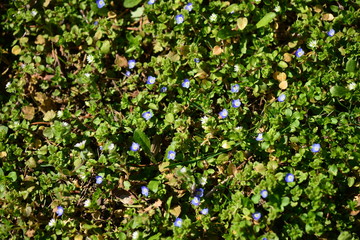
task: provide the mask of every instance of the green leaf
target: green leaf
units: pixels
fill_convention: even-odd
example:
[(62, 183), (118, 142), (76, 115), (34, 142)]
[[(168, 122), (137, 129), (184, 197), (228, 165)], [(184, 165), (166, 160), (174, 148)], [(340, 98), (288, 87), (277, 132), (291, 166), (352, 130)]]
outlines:
[(130, 8), (134, 7), (140, 3), (142, 1), (140, 0), (125, 0), (124, 3), (124, 7), (126, 8)]
[(355, 177), (349, 177), (347, 178), (348, 186), (351, 187), (354, 185), (355, 181)]
[(155, 193), (159, 190), (158, 189), (160, 182), (156, 180), (153, 180), (149, 182), (148, 186), (149, 190), (150, 190)]
[(333, 97), (341, 97), (345, 96), (348, 91), (349, 90), (344, 87), (340, 86), (335, 85), (337, 86), (334, 86), (330, 88), (330, 92)]
[(276, 17), (276, 13), (272, 12), (268, 13), (256, 24), (257, 29), (258, 28), (265, 26), (270, 23), (272, 19)]
[(227, 39), (237, 35), (237, 32), (235, 31), (233, 31), (229, 29), (222, 29), (217, 33), (217, 37), (223, 39)]
[(355, 72), (356, 68), (356, 61), (350, 58), (347, 62), (346, 65), (346, 69), (344, 69), (348, 72)]
[(13, 180), (11, 181), (14, 182), (17, 180), (17, 176), (16, 172), (10, 172), (7, 177)]
[(151, 151), (151, 147), (150, 140), (146, 135), (145, 133), (138, 129), (135, 129), (133, 137), (135, 142), (138, 143), (148, 156), (152, 158), (153, 157)]
[(106, 54), (110, 52), (110, 41), (106, 40), (102, 43), (101, 50), (100, 48), (101, 53)]
[(134, 18), (139, 18), (143, 15), (144, 9), (144, 7), (140, 7), (135, 10), (136, 11), (131, 12), (131, 17)]
[(332, 165), (329, 167), (329, 171), (332, 175), (336, 176), (338, 171), (338, 169), (336, 165)]
[(172, 113), (168, 113), (167, 115), (166, 113), (165, 120), (166, 121), (170, 123), (173, 123), (175, 119), (173, 114)]
[(345, 232), (341, 232), (337, 239), (340, 240), (348, 240), (353, 239), (351, 233), (347, 232), (349, 231), (343, 231)]

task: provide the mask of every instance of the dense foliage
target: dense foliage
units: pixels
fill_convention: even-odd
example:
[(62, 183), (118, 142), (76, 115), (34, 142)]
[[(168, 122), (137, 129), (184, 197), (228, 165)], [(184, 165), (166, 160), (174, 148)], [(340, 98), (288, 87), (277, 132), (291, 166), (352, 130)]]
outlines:
[(360, 121), (359, 89), (360, 21), (359, 1), (313, 1), (295, 0), (287, 1), (253, 0), (236, 1), (126, 0), (13, 0), (0, 3), (1, 20), (0, 59), (1, 80), (0, 145), (0, 239), (297, 239), (359, 239), (360, 225), (359, 163)]

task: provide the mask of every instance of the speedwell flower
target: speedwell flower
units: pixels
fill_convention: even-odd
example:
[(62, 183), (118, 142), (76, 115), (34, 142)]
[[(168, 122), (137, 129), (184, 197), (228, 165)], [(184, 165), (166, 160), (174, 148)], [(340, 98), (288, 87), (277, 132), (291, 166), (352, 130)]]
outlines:
[(280, 102), (284, 102), (286, 98), (286, 95), (285, 94), (281, 94), (278, 98), (277, 100)]
[(195, 196), (201, 198), (199, 197), (203, 197), (204, 191), (204, 189), (202, 188), (198, 188), (200, 189), (196, 189)]
[(130, 60), (129, 59), (128, 64), (129, 69), (131, 69), (135, 67), (136, 61), (134, 60)]
[(182, 221), (183, 222), (181, 218), (176, 218), (175, 223), (174, 221), (174, 226), (179, 227), (183, 226), (182, 225)]
[(148, 3), (150, 5), (154, 4), (156, 0), (149, 0)]
[(296, 57), (300, 57), (304, 55), (305, 52), (304, 52), (302, 48), (298, 48), (295, 53)]
[(99, 176), (96, 176), (95, 180), (96, 178), (96, 184), (101, 184), (103, 181), (103, 177)]
[(260, 212), (256, 212), (252, 214), (253, 219), (256, 221), (258, 221), (261, 217), (261, 213)]
[(163, 93), (167, 91), (167, 87), (163, 87), (160, 89), (161, 90), (159, 91)]
[(225, 109), (223, 109), (223, 110), (219, 112), (219, 115), (221, 119), (223, 119), (227, 117), (228, 115), (228, 111)]
[(335, 34), (335, 30), (334, 29), (330, 29), (327, 33), (327, 34), (329, 37), (333, 37)]
[(185, 79), (182, 84), (182, 87), (187, 88), (189, 88), (190, 87), (190, 83), (189, 79)]
[(104, 0), (97, 0), (96, 3), (99, 9), (100, 8), (101, 8), (105, 6), (105, 4)]
[(311, 150), (313, 153), (319, 152), (321, 147), (320, 148), (320, 144), (316, 143), (312, 145)]
[(197, 63), (201, 62), (200, 61), (200, 59), (198, 58), (194, 58), (194, 62)]
[(62, 206), (58, 206), (56, 212), (57, 216), (59, 216), (59, 217), (63, 215), (64, 209)]
[(174, 160), (176, 156), (176, 152), (171, 150), (170, 150), (167, 155), (167, 158), (171, 160)]
[(191, 204), (195, 206), (198, 206), (200, 203), (200, 198), (196, 196), (191, 200)]
[(257, 137), (256, 138), (257, 141), (262, 141), (263, 139), (263, 133), (259, 133)]
[(204, 215), (207, 215), (208, 213), (208, 208), (205, 208), (201, 210), (200, 213)]
[(142, 115), (142, 117), (146, 120), (152, 119), (151, 118), (153, 115), (151, 111), (146, 111), (148, 112), (144, 112)]
[(134, 142), (133, 142), (130, 148), (130, 150), (135, 152), (139, 150), (140, 149), (140, 145), (138, 143)]
[(232, 107), (236, 108), (240, 107), (241, 103), (242, 102), (238, 99), (234, 100), (232, 100)]
[(184, 22), (184, 16), (181, 14), (177, 15), (176, 14), (175, 20), (177, 24), (180, 24)]
[(142, 186), (141, 189), (141, 193), (146, 197), (148, 197), (149, 193), (149, 189), (145, 186)]
[(149, 76), (147, 79), (147, 84), (154, 84), (156, 80), (156, 78), (152, 76)]
[(268, 194), (268, 191), (264, 189), (265, 190), (261, 190), (260, 194), (262, 198), (267, 198)]
[(294, 181), (295, 177), (293, 174), (289, 173), (287, 175), (286, 173), (285, 180), (288, 184), (289, 183)]
[(189, 3), (185, 5), (184, 9), (190, 12), (190, 10), (191, 12), (193, 8), (193, 4), (191, 3)]
[(231, 92), (235, 93), (239, 92), (239, 85), (237, 84), (235, 84), (231, 86)]

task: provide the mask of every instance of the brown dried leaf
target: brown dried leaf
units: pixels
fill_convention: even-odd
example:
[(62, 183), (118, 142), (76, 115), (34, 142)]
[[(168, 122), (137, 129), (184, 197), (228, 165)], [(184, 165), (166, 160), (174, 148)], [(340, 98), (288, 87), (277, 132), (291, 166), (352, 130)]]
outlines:
[(178, 217), (180, 215), (181, 211), (181, 206), (177, 206), (175, 207), (170, 210), (170, 213), (176, 217)]
[(32, 106), (24, 106), (22, 109), (23, 115), (24, 113), (24, 118), (27, 120), (32, 120), (34, 118), (35, 112), (35, 108)]
[(215, 46), (213, 49), (213, 54), (216, 55), (220, 55), (223, 51), (221, 47), (219, 46)]
[(232, 163), (231, 162), (228, 166), (227, 171), (228, 175), (235, 175), (237, 174), (237, 170), (236, 166)]
[(36, 39), (35, 44), (36, 44), (40, 45), (38, 44), (42, 45), (40, 44), (45, 44), (45, 39), (42, 35), (38, 35)]
[(322, 15), (322, 20), (327, 21), (331, 21), (335, 18), (334, 17), (331, 13), (326, 13)]
[(34, 236), (35, 234), (35, 230), (31, 229), (29, 229), (28, 231), (27, 229), (26, 236), (30, 238)]
[(322, 6), (321, 5), (317, 5), (313, 7), (314, 11), (318, 13), (320, 13), (322, 10)]
[(108, 17), (109, 19), (114, 18), (116, 18), (117, 14), (116, 13), (112, 11), (108, 11)]
[(286, 77), (286, 73), (282, 72), (276, 72), (273, 74), (273, 78), (276, 80), (281, 81), (279, 82), (285, 81), (287, 76)]
[(0, 153), (0, 158), (4, 158), (7, 157), (7, 152), (3, 151), (1, 152)]
[(288, 53), (284, 53), (283, 57), (284, 55), (284, 61), (287, 62), (291, 62), (293, 55)]
[(115, 64), (119, 67), (127, 67), (128, 65), (127, 59), (125, 57), (121, 56), (120, 57), (117, 53), (116, 55)]
[(280, 81), (279, 87), (280, 89), (285, 90), (288, 86), (288, 82), (286, 81), (282, 81), (281, 83)]
[(246, 27), (248, 23), (248, 19), (245, 17), (243, 18), (239, 18), (237, 21), (237, 25), (240, 30), (242, 30)]

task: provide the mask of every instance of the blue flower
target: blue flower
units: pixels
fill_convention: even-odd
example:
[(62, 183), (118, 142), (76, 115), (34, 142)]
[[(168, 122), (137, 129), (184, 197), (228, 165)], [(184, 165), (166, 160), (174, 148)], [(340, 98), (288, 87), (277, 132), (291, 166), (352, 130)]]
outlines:
[(98, 25), (98, 21), (95, 21), (94, 24), (96, 27)]
[(226, 118), (228, 115), (228, 111), (225, 109), (223, 109), (223, 110), (219, 112), (219, 117), (222, 119)]
[(196, 196), (191, 200), (191, 204), (195, 206), (198, 206), (200, 203), (200, 198)]
[(163, 92), (167, 92), (167, 87), (162, 87), (160, 90), (160, 92), (165, 93)]
[(167, 155), (167, 158), (171, 160), (174, 160), (176, 156), (176, 152), (174, 151), (172, 151), (170, 150)]
[(153, 115), (151, 111), (146, 111), (148, 112), (144, 112), (142, 115), (142, 117), (146, 120), (147, 120), (151, 119)]
[(176, 14), (175, 20), (177, 24), (180, 24), (184, 22), (184, 16), (181, 14), (177, 15)]
[(96, 5), (97, 3), (98, 8), (101, 8), (105, 6), (105, 4), (104, 0), (96, 0)]
[(133, 142), (130, 148), (130, 150), (135, 152), (139, 150), (140, 149), (140, 145), (138, 143), (134, 142)]
[(149, 189), (145, 186), (142, 186), (141, 189), (141, 193), (146, 197), (148, 197), (149, 193)]
[(263, 133), (259, 133), (257, 137), (256, 138), (257, 141), (262, 141), (263, 139)]
[(56, 212), (57, 216), (59, 216), (59, 217), (63, 215), (64, 209), (62, 206), (58, 206)]
[(197, 63), (201, 62), (200, 61), (200, 59), (198, 58), (194, 58), (194, 62)]
[(148, 3), (150, 5), (154, 4), (156, 0), (149, 0)]
[(179, 227), (183, 226), (182, 225), (182, 221), (183, 222), (181, 218), (176, 218), (175, 223), (174, 221), (174, 226)]
[(333, 37), (335, 34), (335, 30), (334, 29), (330, 29), (327, 33), (327, 34), (329, 37)]
[(189, 88), (190, 87), (190, 83), (189, 79), (185, 79), (182, 84), (182, 87), (187, 88)]
[(207, 215), (208, 213), (208, 208), (205, 208), (201, 210), (200, 213), (204, 215)]
[(190, 12), (190, 10), (191, 12), (193, 8), (193, 4), (191, 3), (187, 3), (189, 4), (185, 4), (187, 5), (183, 8), (186, 10)]
[(293, 174), (289, 173), (287, 175), (286, 173), (285, 180), (288, 184), (289, 183), (294, 181), (295, 177)]
[(305, 52), (304, 52), (302, 48), (298, 48), (295, 53), (296, 57), (300, 57), (304, 55)]
[(259, 212), (254, 212), (256, 213), (252, 214), (253, 219), (256, 221), (258, 221), (261, 217), (261, 213)]
[(284, 102), (285, 98), (286, 100), (286, 95), (285, 94), (281, 94), (278, 98), (277, 100), (280, 102)]
[(195, 196), (198, 197), (203, 197), (204, 191), (204, 189), (202, 188), (198, 188), (200, 189), (196, 189)]
[(126, 71), (125, 75), (128, 77), (132, 74), (131, 73), (130, 71)]
[(311, 150), (313, 153), (319, 152), (321, 147), (319, 146), (321, 145), (316, 143), (312, 145)]
[(240, 107), (241, 103), (242, 102), (238, 99), (234, 100), (232, 100), (232, 107), (236, 108)]
[(261, 239), (263, 240), (267, 240), (267, 238), (265, 237), (263, 238)]
[(239, 85), (237, 84), (235, 84), (231, 86), (231, 92), (235, 93), (239, 92)]
[(103, 177), (99, 176), (96, 176), (95, 180), (96, 178), (96, 184), (101, 184), (103, 181)]
[(131, 69), (135, 67), (136, 61), (134, 60), (130, 60), (129, 59), (128, 64), (129, 69)]
[(156, 79), (156, 78), (152, 76), (149, 76), (147, 79), (147, 84), (154, 84)]
[(264, 189), (265, 190), (261, 190), (260, 194), (262, 198), (267, 198), (268, 194), (268, 191)]

